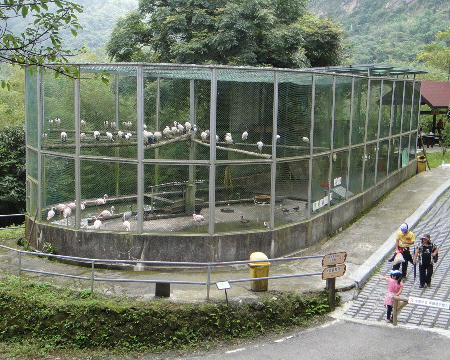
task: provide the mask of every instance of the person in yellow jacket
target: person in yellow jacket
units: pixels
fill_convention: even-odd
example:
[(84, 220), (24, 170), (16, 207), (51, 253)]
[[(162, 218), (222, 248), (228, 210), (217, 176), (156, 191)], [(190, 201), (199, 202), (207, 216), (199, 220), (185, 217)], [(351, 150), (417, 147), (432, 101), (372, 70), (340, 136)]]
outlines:
[[(415, 241), (414, 234), (409, 229), (409, 225), (405, 223), (401, 225), (400, 230), (397, 234), (396, 239), (396, 246), (398, 251), (402, 253), (404, 260), (405, 261), (401, 263), (402, 267), (402, 277), (405, 278), (407, 273), (408, 262), (414, 263), (410, 251), (410, 247), (414, 245)], [(393, 266), (393, 270), (398, 270), (400, 267), (400, 263)]]

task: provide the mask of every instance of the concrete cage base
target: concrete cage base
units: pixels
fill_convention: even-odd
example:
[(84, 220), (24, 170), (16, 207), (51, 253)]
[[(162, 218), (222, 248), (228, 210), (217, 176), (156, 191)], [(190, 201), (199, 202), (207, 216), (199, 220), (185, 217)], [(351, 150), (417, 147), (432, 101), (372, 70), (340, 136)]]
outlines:
[(405, 167), (395, 172), (369, 189), (305, 221), (272, 230), (252, 232), (210, 235), (136, 234), (117, 233), (111, 232), (87, 230), (76, 230), (40, 223), (36, 223), (30, 235), (33, 219), (26, 215), (25, 223), (26, 237), (32, 247), (41, 250), (44, 242), (51, 243), (56, 250), (56, 254), (89, 258), (152, 261), (215, 262), (239, 260), (247, 260), (252, 252), (260, 251), (266, 254), (271, 258), (288, 255), (312, 245), (346, 225), (364, 211), (372, 206), (386, 193), (393, 189), (416, 173), (417, 161), (412, 161)]

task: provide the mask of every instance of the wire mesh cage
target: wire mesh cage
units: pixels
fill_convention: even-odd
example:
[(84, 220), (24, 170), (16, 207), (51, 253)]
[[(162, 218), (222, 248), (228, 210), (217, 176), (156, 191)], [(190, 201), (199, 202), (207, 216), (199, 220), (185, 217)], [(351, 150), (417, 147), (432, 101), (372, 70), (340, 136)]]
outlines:
[(298, 223), (327, 210), (372, 187), (414, 159), (420, 106), (420, 82), (411, 80), (336, 74), (305, 70), (157, 64), (81, 64), (79, 78), (54, 77), (49, 70), (26, 70), (27, 210), (31, 215), (37, 210), (43, 222), (87, 231), (203, 235), (263, 231)]

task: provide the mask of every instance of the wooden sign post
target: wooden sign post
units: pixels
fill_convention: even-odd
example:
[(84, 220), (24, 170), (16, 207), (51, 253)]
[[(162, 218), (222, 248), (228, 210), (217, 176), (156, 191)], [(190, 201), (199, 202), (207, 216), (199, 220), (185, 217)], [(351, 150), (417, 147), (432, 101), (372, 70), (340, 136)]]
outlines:
[(328, 299), (330, 310), (333, 311), (335, 310), (335, 283), (336, 277), (340, 277), (344, 275), (346, 271), (346, 266), (344, 263), (347, 256), (347, 252), (340, 252), (336, 253), (331, 253), (324, 256), (322, 260), (322, 265), (324, 269), (322, 273), (322, 279), (326, 281), (326, 287), (328, 291)]

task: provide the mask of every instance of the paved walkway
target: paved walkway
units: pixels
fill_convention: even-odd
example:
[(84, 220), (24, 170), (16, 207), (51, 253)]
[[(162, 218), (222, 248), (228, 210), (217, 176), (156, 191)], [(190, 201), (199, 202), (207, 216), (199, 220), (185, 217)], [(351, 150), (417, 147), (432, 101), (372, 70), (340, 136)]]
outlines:
[[(299, 253), (299, 255), (324, 254), (337, 251), (347, 251), (347, 273), (337, 281), (337, 288), (350, 288), (355, 286), (355, 279), (362, 279), (361, 274), (369, 274), (389, 250), (383, 252), (386, 247), (386, 242), (405, 220), (425, 204), (432, 204), (434, 199), (429, 199), (430, 195), (450, 178), (450, 167), (440, 167), (431, 171), (424, 172), (406, 181), (394, 190), (381, 202), (366, 215), (332, 238), (315, 245)], [(168, 271), (159, 272), (137, 271), (120, 271), (101, 269), (96, 269), (95, 274), (98, 277), (121, 279), (146, 279), (206, 281), (206, 272)], [(153, 299), (154, 285), (129, 282), (95, 282), (95, 291), (106, 294), (124, 295), (143, 300)], [(318, 276), (269, 281), (269, 289), (276, 291), (306, 292), (323, 289), (325, 282)], [(23, 257), (22, 266), (27, 268), (90, 277), (91, 273), (90, 269), (32, 257)], [(321, 260), (311, 260), (272, 265), (270, 271), (271, 275), (305, 273), (321, 271)], [(207, 289), (203, 286), (181, 285), (172, 285), (171, 300), (192, 302), (205, 300)], [(63, 287), (69, 286), (81, 289), (90, 289), (90, 281), (27, 273), (30, 275)], [(220, 281), (249, 277), (248, 268), (245, 266), (222, 269), (213, 273), (210, 281)], [(235, 284), (228, 292), (228, 296), (231, 301), (258, 298), (259, 294), (250, 291), (250, 282)], [(12, 273), (17, 274), (17, 255), (0, 249), (0, 277)], [(212, 286), (210, 298), (224, 300), (224, 293)], [(368, 285), (361, 294), (367, 294), (372, 285)], [(373, 255), (381, 252), (382, 254), (378, 261)], [(364, 307), (363, 311), (371, 312)], [(436, 274), (436, 282), (440, 274)], [(374, 298), (374, 305), (378, 300)], [(13, 245), (12, 241), (7, 244)]]
[[(417, 240), (424, 234), (429, 233), (433, 242), (440, 248), (438, 263), (434, 265), (434, 273), (430, 288), (419, 289), (419, 275), (417, 266), (417, 275), (414, 281), (413, 266), (409, 263), (407, 276), (402, 294), (407, 297), (412, 296), (436, 300), (448, 301), (450, 296), (450, 279), (449, 275), (450, 267), (450, 191), (447, 191), (426, 215), (421, 220), (413, 231)], [(385, 261), (378, 273), (374, 274), (359, 294), (351, 307), (347, 310), (345, 314), (361, 320), (384, 321), (385, 313), (383, 302), (387, 287), (387, 283), (380, 278), (388, 276), (393, 264)], [(449, 329), (450, 325), (450, 310), (444, 310), (414, 305), (407, 305), (399, 314), (399, 322), (436, 328)]]

